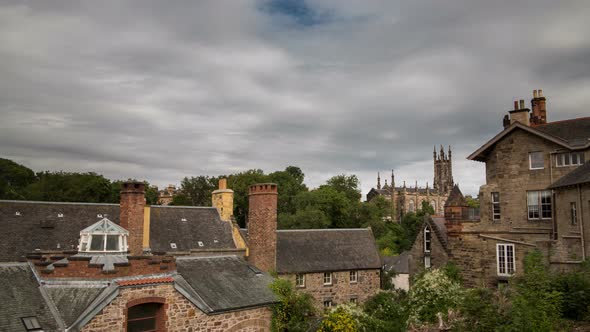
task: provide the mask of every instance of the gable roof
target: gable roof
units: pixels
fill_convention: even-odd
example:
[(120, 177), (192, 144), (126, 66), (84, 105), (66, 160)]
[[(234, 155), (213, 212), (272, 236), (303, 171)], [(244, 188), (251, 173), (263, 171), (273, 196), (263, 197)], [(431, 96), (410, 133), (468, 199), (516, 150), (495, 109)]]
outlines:
[[(21, 201), (0, 201), (0, 262), (25, 260), (25, 255), (38, 249), (43, 250), (77, 250), (80, 231), (98, 222), (103, 218), (107, 218), (115, 224), (119, 225), (120, 204), (74, 203)], [(235, 249), (230, 222), (222, 221), (215, 207), (176, 207), (150, 206), (150, 245), (153, 252), (189, 251), (195, 249)], [(176, 243), (176, 249), (171, 248), (170, 243)]]
[(470, 160), (481, 161), (486, 161), (487, 154), (496, 143), (515, 130), (519, 129), (555, 143), (565, 148), (573, 150), (582, 149), (590, 147), (590, 117), (580, 118), (554, 122), (535, 126), (527, 126), (519, 122), (515, 122), (495, 136), (466, 158)]
[(327, 271), (334, 271), (368, 269), (381, 269), (381, 262), (373, 234), (370, 229), (315, 229), (311, 230), (277, 230), (277, 273), (305, 273)]
[(236, 256), (218, 256), (216, 257), (194, 257), (178, 258), (176, 262), (178, 273), (182, 278), (176, 281), (186, 297), (206, 313), (212, 313), (253, 307), (264, 306), (277, 302), (278, 300), (268, 285), (274, 280), (271, 276), (258, 270)]
[(590, 161), (587, 161), (586, 163), (578, 167), (569, 173), (565, 175), (556, 181), (551, 185), (550, 185), (548, 189), (552, 189), (562, 187), (587, 183), (590, 183)]
[(405, 251), (400, 254), (396, 256), (383, 256), (382, 259), (384, 265), (384, 269), (389, 272), (394, 272), (398, 274), (409, 274), (409, 251)]
[(425, 220), (427, 224), (431, 227), (431, 229), (435, 234), (437, 238), (445, 250), (445, 251), (449, 251), (448, 244), (448, 232), (445, 223), (446, 221), (444, 217), (425, 216)]
[(26, 317), (35, 317), (44, 331), (58, 331), (60, 327), (52, 313), (50, 308), (41, 291), (37, 280), (28, 264), (24, 263), (20, 264), (11, 263), (7, 264), (0, 264), (0, 331), (26, 331), (21, 318)]
[(468, 206), (467, 202), (465, 198), (459, 188), (458, 184), (455, 184), (452, 189), (445, 204), (445, 207), (464, 207)]
[(43, 288), (57, 309), (61, 318), (67, 327), (71, 326), (76, 320), (92, 302), (95, 299), (103, 292), (106, 286), (101, 287), (86, 285), (45, 285)]

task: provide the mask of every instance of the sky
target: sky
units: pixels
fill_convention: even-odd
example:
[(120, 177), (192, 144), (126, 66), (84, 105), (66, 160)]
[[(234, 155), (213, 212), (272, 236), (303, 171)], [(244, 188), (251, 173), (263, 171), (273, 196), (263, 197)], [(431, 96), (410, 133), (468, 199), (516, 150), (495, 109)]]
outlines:
[(465, 158), (502, 129), (501, 119), (517, 99), (531, 100), (533, 89), (544, 89), (549, 121), (587, 116), (590, 97), (590, 4), (586, 1), (437, 1), (368, 1), (336, 0), (296, 1), (148, 1), (54, 1), (0, 0), (0, 155), (36, 170), (96, 172), (112, 179), (144, 179), (156, 185), (178, 184), (184, 176), (229, 174), (254, 168), (270, 172), (292, 165), (302, 167), (308, 186), (314, 188), (336, 174), (355, 174), (360, 178), (364, 196), (375, 183), (378, 171), (384, 181), (394, 169), (397, 184), (424, 186), (433, 182), (432, 146), (453, 146), (453, 177), (465, 194), (476, 194), (485, 180), (485, 165)]

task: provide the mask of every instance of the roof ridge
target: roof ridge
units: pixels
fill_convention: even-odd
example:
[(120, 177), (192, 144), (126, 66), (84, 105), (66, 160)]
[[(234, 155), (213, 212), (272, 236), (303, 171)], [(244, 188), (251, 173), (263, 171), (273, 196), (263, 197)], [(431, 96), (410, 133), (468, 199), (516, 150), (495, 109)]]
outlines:
[(331, 228), (329, 229), (281, 229), (276, 231), (279, 232), (298, 232), (317, 231), (356, 231), (363, 230), (368, 232), (369, 228)]
[(581, 117), (579, 118), (567, 119), (550, 122), (549, 122), (542, 124), (531, 125), (531, 127), (539, 127), (548, 125), (553, 124), (567, 122), (573, 121), (586, 120), (586, 119), (590, 120), (590, 117)]
[(180, 208), (199, 209), (216, 209), (215, 207), (211, 206), (212, 207), (206, 206), (179, 206), (161, 205), (150, 205), (150, 208)]
[(81, 205), (112, 206), (118, 206), (121, 204), (115, 203), (102, 203), (80, 202), (65, 202), (45, 201), (41, 201), (21, 200), (0, 200), (0, 203), (7, 203), (40, 204), (45, 204), (58, 205), (62, 204), (67, 205)]

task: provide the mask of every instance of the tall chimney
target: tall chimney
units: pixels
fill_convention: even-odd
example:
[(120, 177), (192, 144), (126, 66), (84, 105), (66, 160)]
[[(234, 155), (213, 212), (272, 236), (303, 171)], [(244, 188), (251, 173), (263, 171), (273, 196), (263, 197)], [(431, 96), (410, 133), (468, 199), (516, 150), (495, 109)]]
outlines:
[(546, 100), (543, 96), (542, 90), (533, 90), (533, 99), (531, 99), (531, 106), (532, 110), (531, 119), (531, 125), (545, 124), (547, 122), (546, 109)]
[(212, 203), (214, 207), (216, 207), (222, 220), (231, 221), (231, 217), (233, 216), (233, 207), (234, 191), (230, 189), (227, 189), (227, 178), (219, 178), (219, 189), (212, 192)]
[(277, 185), (273, 183), (267, 183), (263, 184), (256, 184), (249, 187), (249, 207), (248, 224), (249, 246), (249, 261), (258, 268), (264, 271), (268, 272), (272, 270), (276, 270), (276, 240), (277, 218), (277, 206), (278, 194)]
[(529, 114), (530, 110), (527, 108), (525, 108), (525, 105), (524, 100), (520, 100), (520, 104), (516, 101), (515, 100), (514, 105), (515, 109), (510, 111), (509, 110), (510, 118), (510, 124), (511, 124), (518, 121), (519, 122), (524, 125), (529, 126), (530, 124), (530, 118)]
[(144, 208), (146, 204), (145, 195), (145, 184), (141, 182), (124, 182), (122, 186), (120, 194), (120, 226), (129, 231), (128, 243), (129, 247), (130, 255), (135, 256), (143, 255), (144, 215)]

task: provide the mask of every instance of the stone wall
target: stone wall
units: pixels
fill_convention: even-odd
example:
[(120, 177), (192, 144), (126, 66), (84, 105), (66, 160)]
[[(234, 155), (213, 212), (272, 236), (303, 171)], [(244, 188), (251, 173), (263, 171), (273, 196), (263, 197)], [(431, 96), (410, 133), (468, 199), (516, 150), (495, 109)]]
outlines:
[(428, 256), (430, 257), (431, 268), (440, 268), (447, 264), (449, 259), (448, 254), (444, 247), (437, 236), (434, 229), (432, 229), (431, 235), (431, 249), (430, 253), (425, 253), (424, 248), (424, 227), (422, 227), (415, 240), (409, 254), (408, 260), (410, 276), (414, 276), (425, 269), (425, 257)]
[(119, 296), (108, 305), (104, 309), (82, 328), (82, 332), (121, 332), (126, 331), (126, 316), (128, 306), (145, 302), (163, 302), (165, 330), (169, 332), (181, 331), (236, 332), (265, 332), (270, 331), (271, 311), (268, 307), (243, 310), (212, 315), (206, 315), (175, 290), (172, 284), (165, 284), (134, 288), (121, 288)]
[[(556, 247), (555, 253), (551, 258), (553, 262), (581, 261), (590, 254), (587, 244), (582, 242), (582, 234), (584, 231), (584, 239), (588, 241), (590, 234), (589, 224), (590, 220), (590, 185), (585, 185), (559, 188), (555, 190), (555, 204), (556, 234), (560, 245)], [(573, 225), (572, 218), (571, 203), (575, 203), (577, 214), (577, 222)], [(582, 253), (582, 246), (585, 246), (585, 253)]]
[[(358, 274), (358, 280), (355, 284), (350, 282), (350, 271), (342, 271), (332, 272), (332, 285), (323, 285), (323, 279), (324, 273), (305, 273), (305, 287), (297, 287), (297, 289), (312, 295), (315, 300), (316, 309), (323, 310), (323, 302), (327, 300), (331, 300), (333, 306), (344, 303), (351, 302), (351, 299), (356, 299), (357, 303), (361, 304), (380, 290), (380, 270), (357, 270)], [(279, 276), (291, 281), (295, 286), (295, 274), (287, 274)]]

